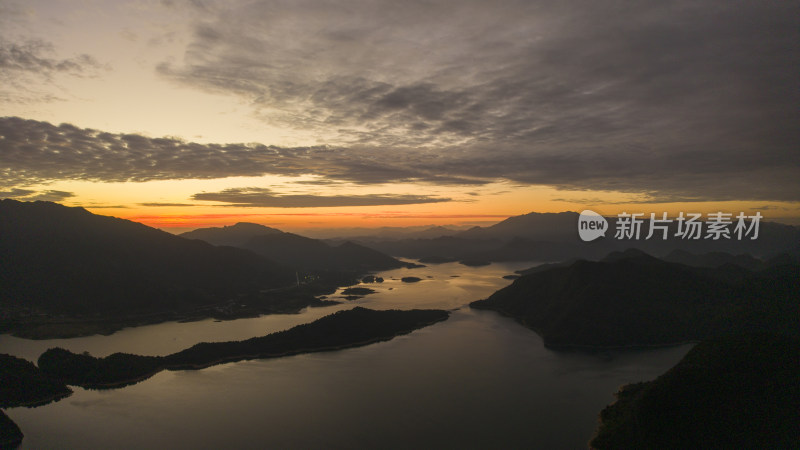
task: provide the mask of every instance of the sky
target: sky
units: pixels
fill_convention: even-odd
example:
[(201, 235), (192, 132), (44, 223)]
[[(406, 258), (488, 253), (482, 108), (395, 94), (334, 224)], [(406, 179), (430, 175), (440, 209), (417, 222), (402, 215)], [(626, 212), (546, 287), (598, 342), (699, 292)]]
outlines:
[(201, 0), (73, 1), (0, 1), (0, 197), (54, 201), (175, 231), (247, 221), (295, 231), (306, 228), (489, 224), (521, 213), (593, 210), (608, 216), (623, 212), (760, 212), (766, 219), (800, 224), (800, 3), (790, 1), (670, 0), (384, 1), (205, 1)]

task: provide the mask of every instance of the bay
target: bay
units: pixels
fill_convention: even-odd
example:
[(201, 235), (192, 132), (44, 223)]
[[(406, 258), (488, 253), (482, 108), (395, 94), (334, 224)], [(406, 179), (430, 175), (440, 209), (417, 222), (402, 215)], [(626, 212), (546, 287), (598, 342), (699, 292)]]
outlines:
[[(167, 354), (198, 342), (243, 339), (283, 329), (356, 305), (379, 309), (440, 308), (454, 310), (449, 320), (385, 342), (351, 349), (221, 365), (197, 371), (164, 371), (141, 383), (119, 389), (98, 391), (75, 388), (73, 396), (39, 408), (12, 408), (5, 411), (26, 434), (21, 448), (494, 448), (585, 448), (595, 429), (599, 411), (613, 400), (613, 393), (623, 384), (655, 378), (679, 361), (692, 345), (658, 349), (593, 352), (556, 352), (545, 348), (537, 334), (494, 312), (470, 310), (468, 302), (485, 297), (510, 282), (501, 277), (533, 263), (497, 264), (477, 268), (450, 263), (415, 269), (400, 269), (377, 274), (386, 281), (364, 285), (378, 292), (333, 307), (308, 309), (297, 315), (282, 315), (223, 322), (168, 323), (122, 330), (114, 335), (51, 341), (34, 341), (0, 336), (0, 349), (34, 360), (46, 347), (56, 345), (101, 356), (117, 351), (145, 354)], [(405, 275), (422, 278), (417, 284), (399, 281)]]

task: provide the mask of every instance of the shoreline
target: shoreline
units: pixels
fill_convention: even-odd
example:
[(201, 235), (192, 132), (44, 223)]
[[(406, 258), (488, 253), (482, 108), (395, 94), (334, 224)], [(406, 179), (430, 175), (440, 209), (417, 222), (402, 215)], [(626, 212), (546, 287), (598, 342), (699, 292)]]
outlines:
[(346, 344), (332, 346), (316, 347), (300, 349), (292, 351), (277, 353), (242, 355), (223, 358), (204, 364), (183, 364), (167, 366), (161, 370), (170, 370), (174, 371), (183, 370), (200, 370), (217, 365), (243, 361), (248, 361), (260, 359), (269, 359), (300, 355), (300, 354), (315, 353), (341, 350), (366, 346), (375, 343), (388, 341), (400, 336), (409, 334), (419, 329), (447, 320), (447, 317), (420, 324), (417, 328), (410, 330), (398, 332), (390, 336), (373, 338), (362, 341)]
[[(109, 383), (79, 385), (67, 383), (68, 386), (77, 386), (85, 389), (100, 390), (122, 388), (145, 380), (163, 371), (200, 370), (214, 366), (224, 364), (264, 359), (272, 359), (299, 355), (303, 354), (335, 351), (361, 347), (381, 342), (390, 341), (396, 337), (409, 334), (419, 329), (447, 320), (450, 316), (422, 323), (416, 328), (399, 332), (389, 336), (378, 337), (352, 343), (333, 346), (313, 347), (278, 353), (249, 354), (243, 355), (234, 355), (201, 364), (166, 364), (149, 373), (122, 381)], [(59, 399), (53, 399), (46, 402), (54, 401)], [(62, 396), (66, 397), (72, 393)]]
[[(342, 350), (383, 342), (448, 319), (450, 312), (442, 310), (372, 310), (360, 307), (341, 311), (306, 324), (301, 324), (287, 330), (241, 341), (202, 343), (169, 355), (155, 357), (118, 353), (102, 358), (76, 354), (64, 349), (54, 348), (45, 351), (38, 359), (39, 368), (52, 377), (68, 385), (92, 389), (112, 389), (137, 383), (165, 370), (199, 370), (217, 365), (256, 359), (269, 359), (311, 353)], [(331, 340), (340, 344), (326, 344)], [(361, 330), (354, 333), (346, 330)]]
[(556, 344), (548, 343), (546, 339), (537, 328), (529, 325), (526, 321), (511, 314), (500, 308), (495, 308), (473, 307), (471, 302), (468, 306), (477, 310), (486, 311), (493, 311), (505, 317), (512, 319), (524, 327), (536, 333), (542, 340), (544, 347), (550, 350), (557, 351), (601, 351), (624, 350), (643, 350), (674, 347), (690, 344), (695, 345), (701, 341), (700, 339), (694, 340), (685, 340), (665, 343), (651, 344), (638, 344), (610, 345), (606, 346), (602, 345), (574, 344)]
[(21, 402), (14, 404), (14, 406), (5, 407), (2, 409), (8, 409), (21, 407), (28, 408), (33, 408), (46, 405), (50, 403), (59, 401), (64, 398), (71, 396), (73, 392), (68, 386), (69, 391), (51, 395), (47, 397), (41, 398), (34, 401), (26, 402)]
[(337, 301), (312, 297), (312, 300), (300, 305), (286, 305), (282, 308), (278, 305), (255, 306), (238, 311), (221, 313), (215, 309), (223, 306), (227, 303), (207, 305), (183, 313), (179, 312), (162, 312), (146, 313), (134, 316), (118, 317), (111, 316), (96, 318), (83, 318), (77, 317), (40, 321), (19, 322), (10, 326), (1, 333), (22, 339), (36, 340), (67, 339), (99, 335), (109, 336), (126, 328), (154, 325), (169, 322), (183, 323), (201, 321), (210, 319), (224, 321), (252, 318), (275, 314), (298, 314), (307, 308), (311, 308), (331, 306), (342, 303)]

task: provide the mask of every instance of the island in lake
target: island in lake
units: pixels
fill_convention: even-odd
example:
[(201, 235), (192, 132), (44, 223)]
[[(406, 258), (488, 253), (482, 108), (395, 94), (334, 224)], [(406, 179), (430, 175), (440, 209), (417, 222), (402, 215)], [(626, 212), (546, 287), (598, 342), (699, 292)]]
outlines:
[(385, 310), (379, 311), (358, 307), (352, 309), (340, 311), (307, 324), (299, 325), (287, 330), (241, 341), (210, 343), (200, 343), (182, 351), (165, 356), (148, 356), (120, 353), (116, 353), (103, 358), (94, 357), (88, 354), (78, 354), (59, 348), (52, 348), (43, 353), (38, 360), (38, 366), (47, 375), (68, 384), (92, 388), (109, 388), (127, 385), (143, 380), (162, 370), (199, 369), (222, 363), (253, 359), (272, 358), (297, 354), (333, 350), (366, 345), (386, 340), (447, 319), (450, 313), (442, 310)]
[[(200, 343), (182, 351), (165, 356), (146, 356), (122, 353), (115, 353), (99, 359), (87, 353), (77, 354), (61, 348), (50, 348), (38, 358), (38, 367), (29, 361), (0, 353), (0, 407), (32, 406), (45, 404), (72, 394), (66, 384), (97, 389), (109, 389), (137, 383), (163, 370), (185, 370), (200, 369), (219, 364), (244, 360), (279, 357), (314, 352), (327, 351), (362, 346), (390, 339), (447, 319), (450, 313), (443, 310), (371, 310), (359, 306), (323, 317), (313, 322), (296, 326), (287, 330), (241, 341)], [(12, 448), (21, 442), (23, 435), (15, 423), (0, 411), (0, 448)]]
[[(0, 354), (0, 407), (4, 408), (13, 407), (42, 405), (69, 395), (73, 392), (62, 381), (54, 379), (43, 372), (30, 361), (5, 354)], [(0, 410), (0, 449), (14, 448), (23, 440), (23, 434), (17, 425)]]
[(378, 292), (373, 289), (364, 287), (351, 287), (344, 289), (341, 293), (345, 299), (350, 300), (355, 300), (361, 298), (366, 295), (372, 294)]
[(421, 281), (422, 279), (418, 277), (410, 276), (408, 277), (403, 277), (401, 278), (401, 282), (408, 283), (415, 283)]

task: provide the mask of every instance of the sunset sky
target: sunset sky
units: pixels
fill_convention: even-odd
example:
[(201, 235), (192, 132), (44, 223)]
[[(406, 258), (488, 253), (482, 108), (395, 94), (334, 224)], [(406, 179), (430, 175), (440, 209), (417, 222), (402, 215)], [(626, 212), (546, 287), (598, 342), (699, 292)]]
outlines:
[(501, 1), (148, 1), (0, 1), (0, 197), (60, 202), (174, 231), (246, 221), (283, 228), (488, 224), (523, 213), (593, 210), (610, 215), (620, 212), (760, 212), (766, 219), (800, 224), (800, 26), (800, 3), (788, 1), (657, 1), (555, 0)]

